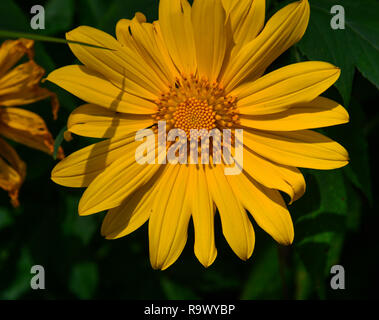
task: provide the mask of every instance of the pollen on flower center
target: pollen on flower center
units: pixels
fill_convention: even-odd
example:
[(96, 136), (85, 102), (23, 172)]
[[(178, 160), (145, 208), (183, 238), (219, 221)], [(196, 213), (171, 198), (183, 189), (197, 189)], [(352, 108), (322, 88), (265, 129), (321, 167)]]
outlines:
[(196, 129), (200, 131), (204, 129), (209, 131), (216, 127), (215, 123), (216, 121), (215, 117), (217, 112), (214, 112), (212, 106), (209, 106), (207, 100), (199, 100), (193, 97), (181, 103), (176, 107), (176, 111), (174, 113), (175, 127), (184, 130), (189, 138), (191, 129)]
[(216, 82), (211, 82), (204, 78), (200, 79), (194, 75), (188, 76), (182, 75), (182, 77), (176, 79), (175, 85), (169, 86), (169, 91), (161, 94), (160, 98), (155, 102), (158, 107), (158, 112), (152, 116), (157, 121), (166, 121), (167, 129), (177, 128), (183, 130), (186, 134), (187, 138), (190, 139), (190, 134), (191, 130), (197, 130), (200, 132), (207, 132), (213, 129), (233, 128), (239, 121), (238, 112), (236, 106), (237, 98), (226, 95), (223, 88)]

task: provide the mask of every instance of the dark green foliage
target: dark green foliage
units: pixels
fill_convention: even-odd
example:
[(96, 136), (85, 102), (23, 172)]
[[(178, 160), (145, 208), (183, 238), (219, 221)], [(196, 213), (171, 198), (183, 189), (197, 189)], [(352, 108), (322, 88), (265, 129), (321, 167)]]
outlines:
[[(345, 168), (332, 171), (303, 170), (307, 183), (307, 190), (304, 197), (289, 206), (295, 226), (295, 241), (291, 247), (280, 247), (255, 224), (256, 244), (252, 259), (246, 262), (240, 261), (232, 252), (223, 238), (219, 221), (216, 225), (218, 256), (214, 264), (205, 270), (194, 257), (192, 224), (187, 245), (178, 261), (166, 271), (153, 271), (149, 265), (147, 226), (122, 239), (108, 241), (99, 236), (103, 213), (87, 217), (78, 217), (77, 207), (82, 191), (59, 186), (50, 181), (50, 172), (56, 162), (53, 158), (17, 144), (17, 150), (28, 166), (27, 179), (21, 190), (19, 209), (10, 207), (6, 192), (0, 191), (0, 299), (60, 299), (65, 298), (92, 299), (192, 299), (215, 298), (259, 299), (357, 299), (377, 297), (378, 244), (377, 235), (379, 222), (376, 198), (379, 160), (377, 150), (378, 133), (379, 41), (379, 2), (374, 0), (311, 0), (311, 20), (307, 31), (301, 42), (280, 57), (269, 70), (302, 60), (318, 60), (330, 62), (341, 68), (342, 74), (336, 85), (324, 94), (345, 105), (351, 117), (349, 124), (321, 130), (344, 145), (350, 153), (351, 163)], [(39, 2), (46, 8), (46, 29), (40, 34), (63, 38), (65, 32), (80, 25), (89, 25), (113, 34), (116, 22), (121, 18), (131, 18), (137, 10), (145, 13), (150, 22), (158, 17), (158, 0), (48, 0)], [(44, 117), (53, 134), (68, 154), (94, 141), (76, 136), (70, 143), (62, 141), (65, 122), (70, 112), (80, 104), (80, 100), (47, 82), (46, 86), (58, 94), (61, 105), (58, 121), (53, 121), (49, 101), (43, 101), (26, 107)], [(30, 10), (35, 1), (0, 0), (0, 30), (35, 32), (29, 28)], [(49, 72), (56, 68), (78, 62), (65, 44), (36, 43), (36, 61)], [(330, 267), (336, 264), (344, 265), (346, 273), (346, 291), (330, 289)], [(36, 264), (44, 265), (46, 273), (46, 290), (31, 290), (29, 283), (31, 278), (30, 267)], [(346, 17), (346, 30), (333, 30), (330, 26), (330, 8), (336, 4), (344, 5)], [(271, 0), (267, 9), (270, 16), (289, 1)]]

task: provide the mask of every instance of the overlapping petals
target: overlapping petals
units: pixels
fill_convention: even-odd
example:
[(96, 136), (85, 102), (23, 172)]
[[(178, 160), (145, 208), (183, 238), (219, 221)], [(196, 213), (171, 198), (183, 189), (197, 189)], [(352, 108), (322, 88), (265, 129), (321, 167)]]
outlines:
[(239, 51), (237, 55), (231, 58), (229, 65), (222, 79), (222, 82), (227, 90), (231, 90), (247, 79), (254, 80), (260, 77), (269, 65), (279, 56), (290, 47), (301, 39), (308, 25), (310, 10), (308, 0), (301, 0), (301, 1), (289, 4), (272, 16), (258, 36), (254, 39), (243, 46)]
[[(79, 135), (108, 139), (76, 152), (59, 163), (52, 172), (52, 179), (61, 185), (73, 187), (87, 187), (79, 204), (79, 214), (86, 215), (108, 209), (100, 232), (108, 239), (116, 239), (132, 232), (148, 221), (151, 266), (156, 269), (166, 269), (178, 258), (187, 242), (187, 231), (191, 216), (194, 227), (194, 252), (201, 264), (207, 267), (213, 263), (217, 255), (214, 230), (215, 219), (220, 219), (224, 237), (234, 252), (243, 260), (249, 259), (254, 249), (255, 235), (249, 215), (280, 244), (290, 245), (294, 238), (294, 227), (281, 191), (288, 195), (290, 204), (301, 197), (306, 189), (305, 179), (298, 167), (318, 169), (336, 169), (348, 164), (348, 152), (336, 142), (317, 132), (309, 130), (348, 122), (350, 116), (340, 104), (320, 95), (336, 82), (340, 74), (340, 69), (326, 62), (303, 62), (290, 65), (263, 75), (269, 65), (286, 50), (302, 38), (307, 26), (310, 12), (308, 1), (303, 0), (289, 4), (271, 17), (265, 25), (265, 0), (195, 0), (192, 6), (185, 0), (161, 0), (159, 6), (159, 20), (149, 24), (143, 14), (137, 13), (133, 19), (121, 19), (116, 26), (116, 39), (98, 30), (82, 26), (67, 34), (68, 39), (107, 47), (103, 49), (70, 44), (72, 50), (83, 66), (66, 66), (51, 73), (47, 78), (87, 102), (72, 112), (68, 122), (68, 131)], [(133, 140), (138, 129), (152, 128), (156, 123), (160, 99), (169, 90), (179, 89), (180, 78), (206, 82), (211, 86), (222, 88), (225, 94), (236, 98), (235, 112), (238, 117), (235, 127), (244, 129), (243, 142), (244, 154), (243, 163), (235, 163), (242, 169), (240, 175), (226, 176), (224, 170), (228, 164), (191, 165), (175, 164), (136, 164), (135, 152), (141, 143)], [(154, 145), (150, 151), (149, 157), (157, 156), (158, 148)], [(187, 82), (188, 88), (196, 96), (198, 88)], [(167, 98), (168, 108), (174, 108), (174, 101)], [(177, 90), (175, 98), (182, 94)]]
[(156, 110), (156, 106), (152, 102), (148, 100), (129, 93), (111, 83), (100, 73), (83, 66), (72, 65), (61, 68), (54, 71), (48, 75), (47, 79), (82, 99), (90, 103), (99, 105), (105, 108), (118, 112), (142, 114), (152, 114)]
[(4, 140), (0, 138), (0, 187), (8, 192), (11, 202), (13, 206), (17, 207), (19, 204), (18, 198), (19, 190), (25, 178), (26, 174), (26, 167), (25, 163), (21, 160), (15, 150)]
[[(34, 61), (33, 40), (21, 39), (18, 40), (8, 40), (3, 42), (0, 48), (0, 135), (4, 137), (49, 154), (53, 154), (54, 148), (54, 141), (43, 119), (33, 112), (19, 108), (19, 106), (32, 103), (47, 98), (51, 98), (52, 108), (54, 118), (56, 119), (59, 106), (56, 94), (40, 86), (40, 81), (46, 71)], [(3, 140), (1, 138), (0, 143), (0, 187), (8, 192), (14, 206), (19, 206), (18, 197), (19, 190), (25, 178), (26, 171), (26, 167), (24, 163), (18, 156), (15, 150)], [(29, 61), (16, 65), (24, 55), (28, 55)], [(62, 148), (59, 148), (57, 155), (60, 160), (64, 156)]]
[[(54, 150), (54, 140), (43, 119), (39, 115), (24, 109), (7, 107), (0, 109), (0, 135), (27, 146), (44, 152), (48, 154), (52, 154)], [(59, 148), (58, 158), (63, 158), (63, 150)]]
[(67, 125), (69, 131), (75, 134), (98, 138), (109, 138), (128, 134), (153, 125), (153, 119), (147, 115), (142, 115), (118, 113), (92, 104), (86, 104), (74, 110), (69, 117)]

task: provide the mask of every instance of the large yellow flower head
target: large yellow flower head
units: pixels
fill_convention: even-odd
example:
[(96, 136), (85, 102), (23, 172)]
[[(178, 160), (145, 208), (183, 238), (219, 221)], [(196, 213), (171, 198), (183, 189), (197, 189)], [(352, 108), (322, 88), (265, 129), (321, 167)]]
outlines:
[[(150, 260), (153, 268), (164, 269), (176, 261), (186, 244), (188, 226), (192, 216), (195, 232), (194, 252), (197, 258), (206, 267), (212, 264), (217, 254), (214, 236), (214, 222), (216, 211), (220, 218), (225, 239), (236, 254), (245, 261), (252, 255), (255, 241), (254, 231), (248, 214), (279, 243), (287, 245), (293, 242), (294, 234), (292, 221), (280, 191), (289, 194), (291, 202), (302, 196), (305, 190), (305, 181), (297, 167), (331, 169), (342, 167), (348, 163), (348, 154), (342, 146), (326, 137), (309, 129), (346, 123), (349, 119), (346, 110), (336, 102), (319, 96), (338, 79), (341, 70), (326, 62), (303, 62), (290, 65), (264, 75), (266, 69), (274, 60), (303, 36), (309, 20), (309, 5), (307, 0), (292, 3), (275, 14), (265, 25), (265, 0), (195, 0), (192, 6), (185, 0), (161, 0), (159, 6), (159, 20), (148, 24), (144, 15), (138, 12), (132, 20), (122, 19), (116, 26), (117, 39), (97, 29), (82, 26), (68, 33), (67, 39), (105, 47), (110, 50), (72, 44), (70, 48), (83, 65), (66, 66), (51, 73), (48, 79), (89, 103), (74, 110), (68, 121), (68, 131), (80, 135), (107, 139), (76, 152), (59, 163), (52, 172), (52, 179), (63, 186), (86, 188), (79, 205), (79, 214), (86, 215), (108, 210), (102, 226), (102, 234), (108, 239), (118, 238), (133, 232), (148, 220), (149, 230)], [(241, 174), (225, 175), (225, 169), (231, 165), (224, 159), (218, 164), (211, 158), (209, 164), (157, 163), (139, 163), (136, 159), (136, 152), (143, 142), (136, 138), (136, 131), (147, 127), (157, 133), (160, 121), (165, 121), (165, 130), (178, 129), (187, 136), (194, 129), (217, 130), (231, 129), (231, 142), (243, 142), (243, 162), (236, 164), (243, 168)], [(159, 158), (162, 150), (153, 138), (150, 154)], [(237, 137), (237, 129), (243, 129), (243, 140)]]
[[(52, 101), (53, 114), (56, 119), (59, 106), (56, 95), (45, 88), (40, 87), (40, 81), (45, 72), (43, 68), (37, 64), (33, 59), (34, 53), (33, 49), (34, 41), (26, 39), (20, 39), (18, 40), (8, 40), (3, 42), (0, 48), (0, 136), (7, 138), (32, 148), (40, 150), (49, 154), (53, 153), (54, 145), (54, 141), (43, 119), (38, 115), (30, 111), (18, 107), (51, 97)], [(12, 203), (15, 207), (19, 205), (18, 196), (20, 188), (25, 178), (26, 172), (26, 165), (20, 158), (14, 149), (4, 140), (0, 137), (0, 187), (8, 192)], [(24, 55), (28, 55), (29, 61), (16, 65)], [(59, 149), (58, 157), (63, 158), (63, 150)]]

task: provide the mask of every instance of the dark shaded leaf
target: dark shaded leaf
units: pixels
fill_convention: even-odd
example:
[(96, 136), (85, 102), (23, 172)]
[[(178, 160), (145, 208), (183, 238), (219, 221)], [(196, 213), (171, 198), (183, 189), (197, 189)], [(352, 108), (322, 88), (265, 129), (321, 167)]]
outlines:
[(79, 202), (79, 198), (72, 195), (67, 195), (65, 200), (66, 204), (66, 211), (70, 213), (67, 214), (65, 219), (62, 225), (64, 234), (67, 235), (78, 237), (81, 241), (83, 245), (87, 245), (99, 227), (96, 217), (92, 216), (82, 217), (84, 216), (79, 216), (77, 210)]
[(45, 5), (45, 30), (41, 30), (44, 34), (48, 35), (52, 35), (61, 32), (67, 32), (71, 27), (73, 22), (74, 14), (74, 0), (48, 0)]
[(94, 294), (97, 287), (98, 281), (98, 269), (95, 263), (89, 262), (84, 262), (74, 266), (71, 272), (69, 284), (70, 289), (78, 298), (83, 299), (88, 299), (92, 298)]
[[(344, 100), (345, 106), (349, 105), (355, 66), (374, 84), (379, 88), (379, 39), (377, 30), (379, 30), (379, 21), (377, 18), (377, 12), (379, 12), (379, 3), (374, 0), (365, 0), (361, 1), (349, 0), (311, 0), (311, 16), (308, 28), (305, 35), (298, 45), (301, 51), (311, 60), (320, 60), (327, 61), (341, 68), (341, 76), (336, 85)], [(330, 11), (334, 5), (342, 5), (345, 10), (345, 29), (332, 30), (330, 23), (333, 16)]]
[(162, 277), (161, 280), (161, 285), (164, 292), (168, 300), (191, 300), (198, 299), (198, 298), (191, 289), (180, 284), (176, 282), (176, 283), (172, 281), (168, 278), (166, 277)]
[(350, 159), (350, 163), (344, 170), (347, 176), (354, 185), (364, 193), (372, 206), (373, 200), (370, 166), (369, 152), (367, 138), (365, 132), (365, 125), (367, 122), (362, 106), (356, 100), (352, 100), (350, 111), (350, 119), (348, 135), (344, 137), (347, 144), (346, 147), (348, 148)]
[(282, 287), (279, 269), (278, 256), (276, 245), (273, 243), (265, 250), (264, 254), (257, 259), (251, 267), (252, 269), (244, 287), (244, 289), (240, 298), (244, 300), (267, 299), (277, 299), (281, 298), (281, 289)]
[(64, 126), (60, 131), (59, 133), (55, 139), (54, 145), (53, 158), (56, 159), (59, 148), (61, 145), (64, 139), (64, 134), (67, 129), (67, 126)]
[(345, 231), (347, 208), (347, 194), (344, 177), (341, 170), (335, 170), (333, 171), (318, 171), (312, 172), (316, 179), (320, 192), (320, 203), (318, 209), (311, 212), (298, 218), (295, 223), (295, 248), (311, 277), (320, 298), (325, 298), (325, 279), (331, 266), (329, 261), (338, 261), (341, 249), (341, 242), (337, 241)]

